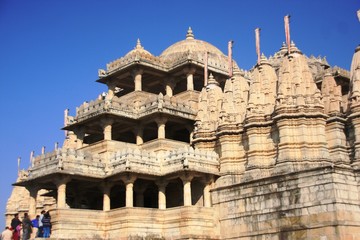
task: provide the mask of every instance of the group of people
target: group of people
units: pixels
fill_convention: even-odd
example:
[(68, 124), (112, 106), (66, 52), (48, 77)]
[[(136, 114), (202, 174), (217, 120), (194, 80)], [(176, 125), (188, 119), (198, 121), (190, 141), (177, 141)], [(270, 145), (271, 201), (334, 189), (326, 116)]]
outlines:
[(25, 212), (21, 222), (19, 218), (19, 213), (15, 214), (11, 222), (11, 226), (6, 228), (1, 234), (1, 240), (28, 240), (32, 237), (37, 237), (48, 238), (50, 237), (51, 223), (51, 218), (49, 212), (43, 210), (40, 215), (38, 215), (32, 220), (30, 220), (29, 214)]

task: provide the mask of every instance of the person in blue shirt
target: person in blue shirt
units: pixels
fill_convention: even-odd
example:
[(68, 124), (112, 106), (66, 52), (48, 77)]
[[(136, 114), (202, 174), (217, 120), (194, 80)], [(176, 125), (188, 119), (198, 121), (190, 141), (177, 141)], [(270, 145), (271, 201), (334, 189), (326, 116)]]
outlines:
[(36, 218), (31, 221), (33, 226), (33, 233), (36, 233), (36, 235), (34, 236), (38, 237), (39, 235), (39, 221), (40, 215), (37, 215)]

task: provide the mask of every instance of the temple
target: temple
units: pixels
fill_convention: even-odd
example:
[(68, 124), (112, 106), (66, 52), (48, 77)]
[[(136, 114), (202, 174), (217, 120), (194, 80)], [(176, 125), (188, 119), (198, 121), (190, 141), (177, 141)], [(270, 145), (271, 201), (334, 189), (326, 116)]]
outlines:
[(350, 71), (330, 66), (325, 58), (307, 57), (293, 42), (279, 43), (280, 50), (270, 57), (258, 54), (258, 61), (250, 71), (243, 71), (232, 58), (232, 41), (226, 55), (210, 43), (196, 39), (190, 27), (185, 38), (165, 49), (158, 57), (144, 49), (139, 39), (133, 50), (98, 71), (98, 83), (107, 85), (108, 89), (93, 100), (82, 103), (73, 115), (66, 109), (64, 115), (65, 140), (60, 148), (57, 144), (53, 151), (47, 152), (43, 149), (40, 155), (31, 154), (29, 168), (20, 171), (7, 205), (6, 220), (9, 224), (13, 214), (27, 212), (33, 217), (43, 209), (49, 210), (52, 217), (52, 238), (57, 239), (322, 239), (360, 239), (360, 47), (356, 47)]

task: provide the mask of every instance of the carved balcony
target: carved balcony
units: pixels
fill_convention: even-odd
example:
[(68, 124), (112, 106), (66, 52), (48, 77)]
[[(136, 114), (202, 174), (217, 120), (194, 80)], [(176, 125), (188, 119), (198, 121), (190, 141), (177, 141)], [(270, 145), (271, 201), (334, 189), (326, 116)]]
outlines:
[(195, 119), (197, 111), (197, 104), (199, 93), (194, 91), (190, 91), (171, 97), (162, 95), (161, 93), (158, 95), (142, 91), (136, 91), (120, 97), (114, 97), (110, 100), (106, 99), (97, 99), (93, 101), (83, 103), (81, 106), (76, 109), (76, 115), (73, 119), (74, 123), (83, 121), (104, 113), (110, 113), (122, 117), (133, 119), (138, 119), (147, 115), (159, 112), (192, 120)]
[(100, 155), (97, 151), (91, 152), (89, 148), (74, 150), (76, 149), (58, 149), (52, 152), (39, 155), (32, 160), (32, 165), (24, 175), (20, 181), (32, 180), (37, 178), (59, 173), (66, 174), (99, 178), (105, 178), (117, 174), (128, 172), (139, 173), (154, 176), (164, 176), (176, 172), (185, 171), (189, 171), (219, 175), (219, 156), (214, 152), (195, 149), (188, 146), (171, 151), (162, 150), (157, 152), (152, 150), (148, 151), (134, 145), (130, 147), (125, 147), (115, 152), (105, 155)]

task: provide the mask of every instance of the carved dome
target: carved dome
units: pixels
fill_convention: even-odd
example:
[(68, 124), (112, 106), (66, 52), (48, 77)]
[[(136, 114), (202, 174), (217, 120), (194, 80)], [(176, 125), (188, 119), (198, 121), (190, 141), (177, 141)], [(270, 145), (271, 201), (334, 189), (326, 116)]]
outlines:
[[(204, 58), (206, 52), (208, 52), (208, 65), (217, 68), (224, 69), (224, 70), (228, 68), (228, 60), (227, 56), (223, 53), (216, 47), (209, 43), (201, 40), (195, 39), (191, 29), (190, 27), (187, 33), (186, 39), (178, 42), (172, 45), (163, 51), (159, 57), (160, 57), (162, 61), (170, 63), (175, 62), (180, 59), (186, 57), (189, 59), (197, 60), (198, 61), (203, 62)], [(234, 66), (237, 66), (235, 62), (234, 61)]]
[(139, 38), (137, 41), (137, 43), (134, 49), (128, 52), (125, 56), (126, 57), (132, 55), (137, 54), (137, 53), (141, 55), (148, 55), (153, 56), (149, 51), (145, 50), (143, 46), (142, 46)]

